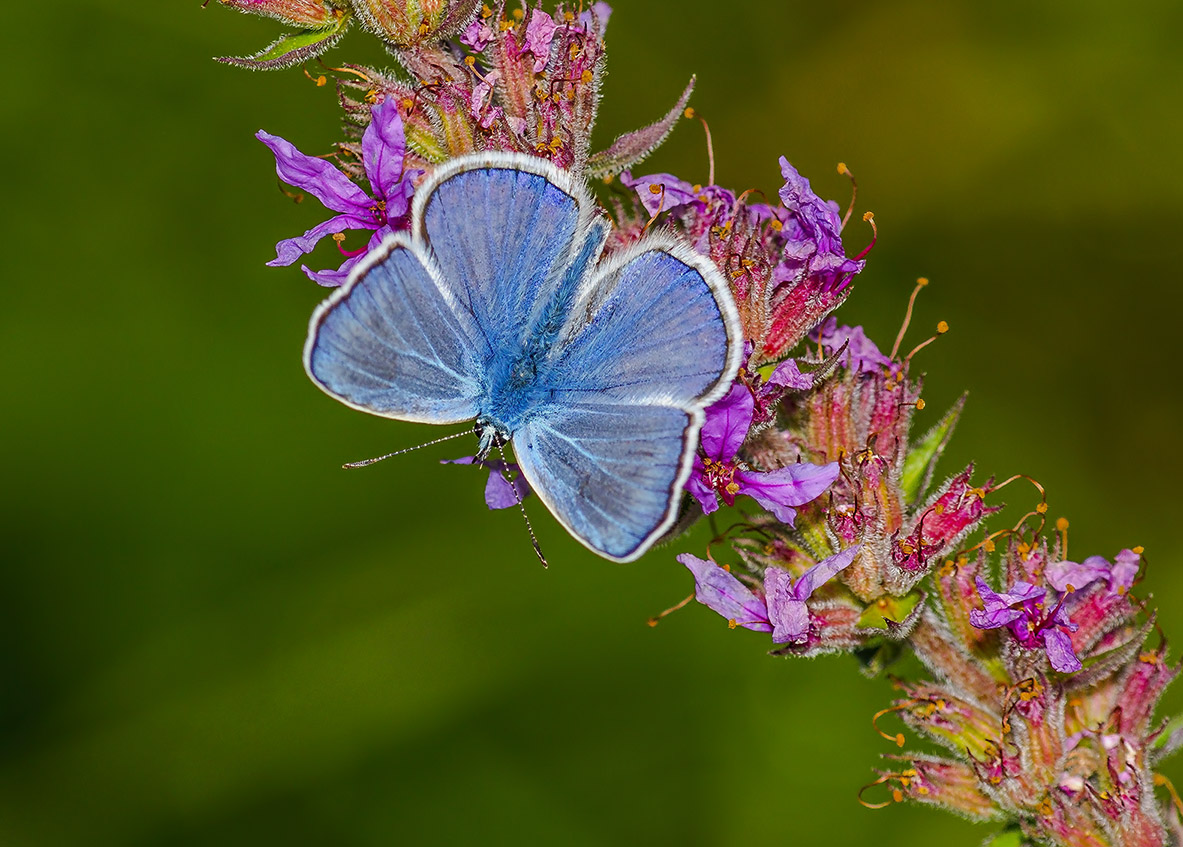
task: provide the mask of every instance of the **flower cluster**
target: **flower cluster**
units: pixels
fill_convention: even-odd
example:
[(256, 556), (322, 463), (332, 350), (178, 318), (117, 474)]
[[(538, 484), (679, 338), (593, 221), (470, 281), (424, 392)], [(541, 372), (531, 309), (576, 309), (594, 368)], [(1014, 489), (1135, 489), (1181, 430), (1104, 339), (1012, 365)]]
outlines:
[[(847, 299), (876, 239), (872, 214), (868, 245), (850, 256), (842, 239), (854, 211), (821, 198), (786, 158), (779, 159), (780, 187), (773, 197), (714, 184), (713, 169), (704, 186), (668, 173), (633, 173), (685, 115), (694, 80), (660, 119), (593, 152), (589, 138), (599, 104), (610, 8), (601, 2), (514, 9), (467, 0), (218, 0), (239, 11), (269, 16), (297, 29), (251, 57), (222, 60), (251, 69), (283, 68), (318, 56), (337, 43), (353, 21), (381, 40), (398, 64), (393, 72), (349, 63), (330, 69), (344, 116), (344, 137), (325, 155), (306, 155), (281, 137), (260, 131), (282, 182), (317, 198), (333, 214), (303, 234), (280, 242), (270, 266), (291, 266), (330, 236), (342, 254), (337, 267), (303, 272), (321, 285), (340, 286), (358, 261), (388, 234), (409, 228), (413, 196), (426, 175), (450, 158), (477, 151), (509, 151), (542, 157), (596, 188), (613, 223), (604, 252), (625, 249), (653, 227), (680, 235), (729, 280), (745, 333), (744, 363), (733, 385), (706, 412), (674, 536), (704, 516), (714, 529), (721, 509), (736, 510), (726, 530), (715, 532), (705, 558), (688, 552), (675, 557), (693, 577), (696, 599), (735, 627), (769, 634), (776, 656), (851, 652), (867, 673), (877, 673), (910, 649), (928, 670), (929, 679), (896, 680), (902, 697), (888, 710), (948, 753), (899, 752), (873, 785), (890, 787), (893, 800), (933, 804), (972, 818), (1003, 821), (1016, 843), (1139, 847), (1166, 843), (1166, 827), (1183, 828), (1155, 794), (1157, 762), (1183, 744), (1183, 730), (1169, 731), (1154, 714), (1160, 695), (1179, 670), (1167, 662), (1165, 644), (1151, 645), (1155, 617), (1133, 593), (1143, 561), (1141, 549), (1068, 561), (1065, 523), (1051, 541), (1044, 537), (1045, 498), (1014, 527), (971, 540), (1001, 508), (994, 495), (1006, 482), (976, 479), (972, 466), (940, 479), (936, 468), (962, 410), (961, 400), (919, 436), (912, 427), (924, 404), (912, 357), (934, 338), (901, 355), (908, 318), (889, 351), (830, 314)], [(485, 467), (488, 508), (517, 506), (531, 492), (513, 463), (468, 457), (451, 462)], [(362, 232), (368, 242), (346, 245), (350, 232)]]
[(949, 750), (945, 758), (925, 753), (893, 755), (897, 767), (882, 773), (879, 782), (893, 785), (899, 798), (938, 805), (972, 818), (1007, 820), (1033, 841), (1069, 845), (1159, 845), (1166, 843), (1165, 819), (1154, 796), (1154, 765), (1183, 742), (1183, 733), (1164, 731), (1165, 722), (1153, 719), (1156, 703), (1179, 669), (1167, 662), (1165, 644), (1150, 646), (1154, 623), (1131, 592), (1141, 560), (1141, 551), (1121, 550), (1112, 564), (1097, 556), (1078, 564), (1062, 559), (1063, 544), (1038, 540), (1012, 540), (1001, 553), (1001, 591), (993, 589), (985, 576), (987, 554), (944, 562), (935, 580), (937, 600), (926, 609), (910, 643), (935, 679), (897, 683), (904, 696), (892, 706), (908, 725)]

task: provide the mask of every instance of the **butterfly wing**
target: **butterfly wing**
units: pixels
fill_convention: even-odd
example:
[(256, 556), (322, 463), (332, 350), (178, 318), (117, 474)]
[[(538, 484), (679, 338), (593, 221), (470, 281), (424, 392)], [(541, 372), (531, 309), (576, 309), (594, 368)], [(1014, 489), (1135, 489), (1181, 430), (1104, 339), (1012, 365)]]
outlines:
[(323, 391), (351, 407), (377, 415), (411, 421), (441, 424), (465, 421), (477, 416), (481, 387), (483, 339), (466, 310), (456, 308), (430, 257), (403, 236), (389, 237), (363, 260), (348, 282), (319, 306), (312, 316), (304, 357), (306, 372)]
[(415, 238), (429, 248), (458, 305), (468, 313), (486, 340), (493, 358), (512, 358), (518, 354), (563, 285), (575, 286), (589, 260), (583, 249), (592, 226), (594, 205), (563, 170), (540, 158), (510, 153), (485, 153), (453, 160), (434, 172), (431, 183), (419, 189), (413, 211)]
[(514, 453), (528, 481), (564, 526), (591, 549), (613, 560), (630, 561), (644, 553), (673, 523), (701, 428), (704, 407), (722, 395), (738, 371), (742, 346), (738, 314), (726, 283), (711, 263), (672, 238), (654, 237), (644, 240), (600, 270), (590, 280), (563, 334), (564, 342), (545, 378), (552, 398), (513, 436)]
[(330, 395), (352, 407), (383, 416), (419, 422), (452, 423), (476, 418), (488, 391), (489, 373), (513, 360), (561, 285), (574, 289), (589, 259), (587, 243), (599, 248), (590, 200), (574, 186), (568, 175), (545, 160), (506, 152), (460, 157), (437, 169), (417, 191), (412, 211), (412, 236), (389, 239), (363, 260), (346, 285), (333, 294), (314, 314), (305, 351), (305, 367), (312, 380)]

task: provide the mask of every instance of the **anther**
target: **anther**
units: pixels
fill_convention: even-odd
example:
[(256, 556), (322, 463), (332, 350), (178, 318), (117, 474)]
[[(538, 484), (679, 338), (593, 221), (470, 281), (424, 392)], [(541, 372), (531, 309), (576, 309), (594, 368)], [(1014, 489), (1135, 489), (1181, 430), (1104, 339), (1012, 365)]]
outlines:
[(646, 624), (650, 627), (656, 627), (662, 618), (684, 607), (694, 599), (696, 595), (692, 594), (673, 606), (648, 619)]
[(907, 364), (914, 355), (932, 343), (938, 338), (949, 331), (949, 327), (946, 321), (938, 321), (935, 334), (912, 349), (904, 358), (904, 362)]

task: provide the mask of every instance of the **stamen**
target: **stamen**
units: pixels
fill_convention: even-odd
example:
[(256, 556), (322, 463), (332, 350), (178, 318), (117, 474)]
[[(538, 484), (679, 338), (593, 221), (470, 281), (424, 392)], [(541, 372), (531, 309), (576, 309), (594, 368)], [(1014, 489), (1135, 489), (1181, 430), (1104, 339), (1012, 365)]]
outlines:
[(656, 627), (662, 618), (670, 614), (683, 608), (688, 604), (695, 599), (695, 594), (692, 593), (680, 602), (654, 616), (650, 617), (647, 621), (648, 627)]
[(928, 283), (928, 279), (924, 277), (917, 278), (916, 285), (911, 294), (908, 303), (905, 315), (902, 324), (888, 358), (895, 359), (905, 334), (910, 324), (913, 312), (915, 302), (919, 293)]
[(908, 709), (920, 704), (920, 700), (912, 699), (894, 705), (886, 709), (881, 710), (874, 715), (872, 719), (872, 724), (875, 731), (886, 740), (894, 742), (897, 746), (902, 748), (905, 743), (905, 737), (902, 732), (894, 735), (890, 735), (879, 728), (877, 724), (877, 720), (885, 715)]
[[(859, 791), (857, 797), (858, 802), (866, 808), (874, 810), (881, 809), (891, 805), (891, 801), (886, 801), (879, 803), (874, 803), (864, 800), (862, 796), (867, 789), (883, 784), (899, 776), (896, 774), (885, 774), (873, 782), (863, 786)], [(898, 788), (893, 791), (893, 801), (895, 798), (895, 794), (898, 793)]]
[(282, 181), (276, 181), (280, 192), (285, 196), (293, 200), (294, 203), (298, 204), (302, 202), (304, 198), (304, 193), (289, 191)]
[(837, 166), (837, 170), (840, 175), (846, 175), (850, 180), (852, 187), (852, 194), (850, 202), (841, 222), (839, 232), (843, 231), (851, 216), (856, 203), (858, 187), (857, 183), (853, 174), (844, 162), (839, 162)]
[(937, 338), (946, 333), (949, 329), (947, 322), (942, 320), (938, 322), (935, 335), (922, 342), (910, 351), (903, 360), (905, 364), (909, 363), (912, 357), (918, 352), (934, 342)]
[(705, 132), (709, 165), (708, 176), (708, 185), (715, 185), (715, 167), (712, 138), (707, 121), (690, 106), (683, 113), (686, 118), (693, 118), (697, 117), (702, 124)]
[(641, 231), (643, 236), (647, 231), (664, 209), (665, 189), (664, 183), (658, 183), (649, 185), (649, 192), (660, 195), (659, 207), (649, 219)]
[(304, 75), (318, 87), (322, 87), (327, 84), (327, 79), (323, 74), (313, 77), (306, 68), (302, 68)]
[(343, 67), (339, 68), (326, 65), (318, 56), (317, 61), (321, 66), (327, 70), (336, 72), (354, 74), (369, 84), (374, 85), (374, 81), (369, 76), (362, 72), (353, 68)]
[(1061, 541), (1059, 555), (1060, 561), (1066, 561), (1068, 553), (1068, 535), (1069, 521), (1063, 517), (1059, 517), (1056, 522), (1056, 529), (1060, 534)]
[(863, 214), (863, 220), (871, 226), (873, 234), (871, 242), (853, 258), (857, 261), (862, 260), (871, 250), (875, 245), (878, 237), (877, 226), (874, 220), (874, 213), (870, 211)]

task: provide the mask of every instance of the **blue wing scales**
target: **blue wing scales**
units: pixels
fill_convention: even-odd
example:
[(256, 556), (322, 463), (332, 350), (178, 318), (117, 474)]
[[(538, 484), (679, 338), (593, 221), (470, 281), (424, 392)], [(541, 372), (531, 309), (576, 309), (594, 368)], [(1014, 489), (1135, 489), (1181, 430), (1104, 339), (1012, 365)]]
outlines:
[(330, 395), (352, 407), (378, 415), (405, 420), (440, 424), (467, 421), (477, 416), (482, 390), (481, 382), (483, 341), (468, 316), (450, 305), (429, 262), (397, 235), (372, 252), (347, 285), (338, 290), (314, 313), (305, 350), (305, 368), (315, 383)]

